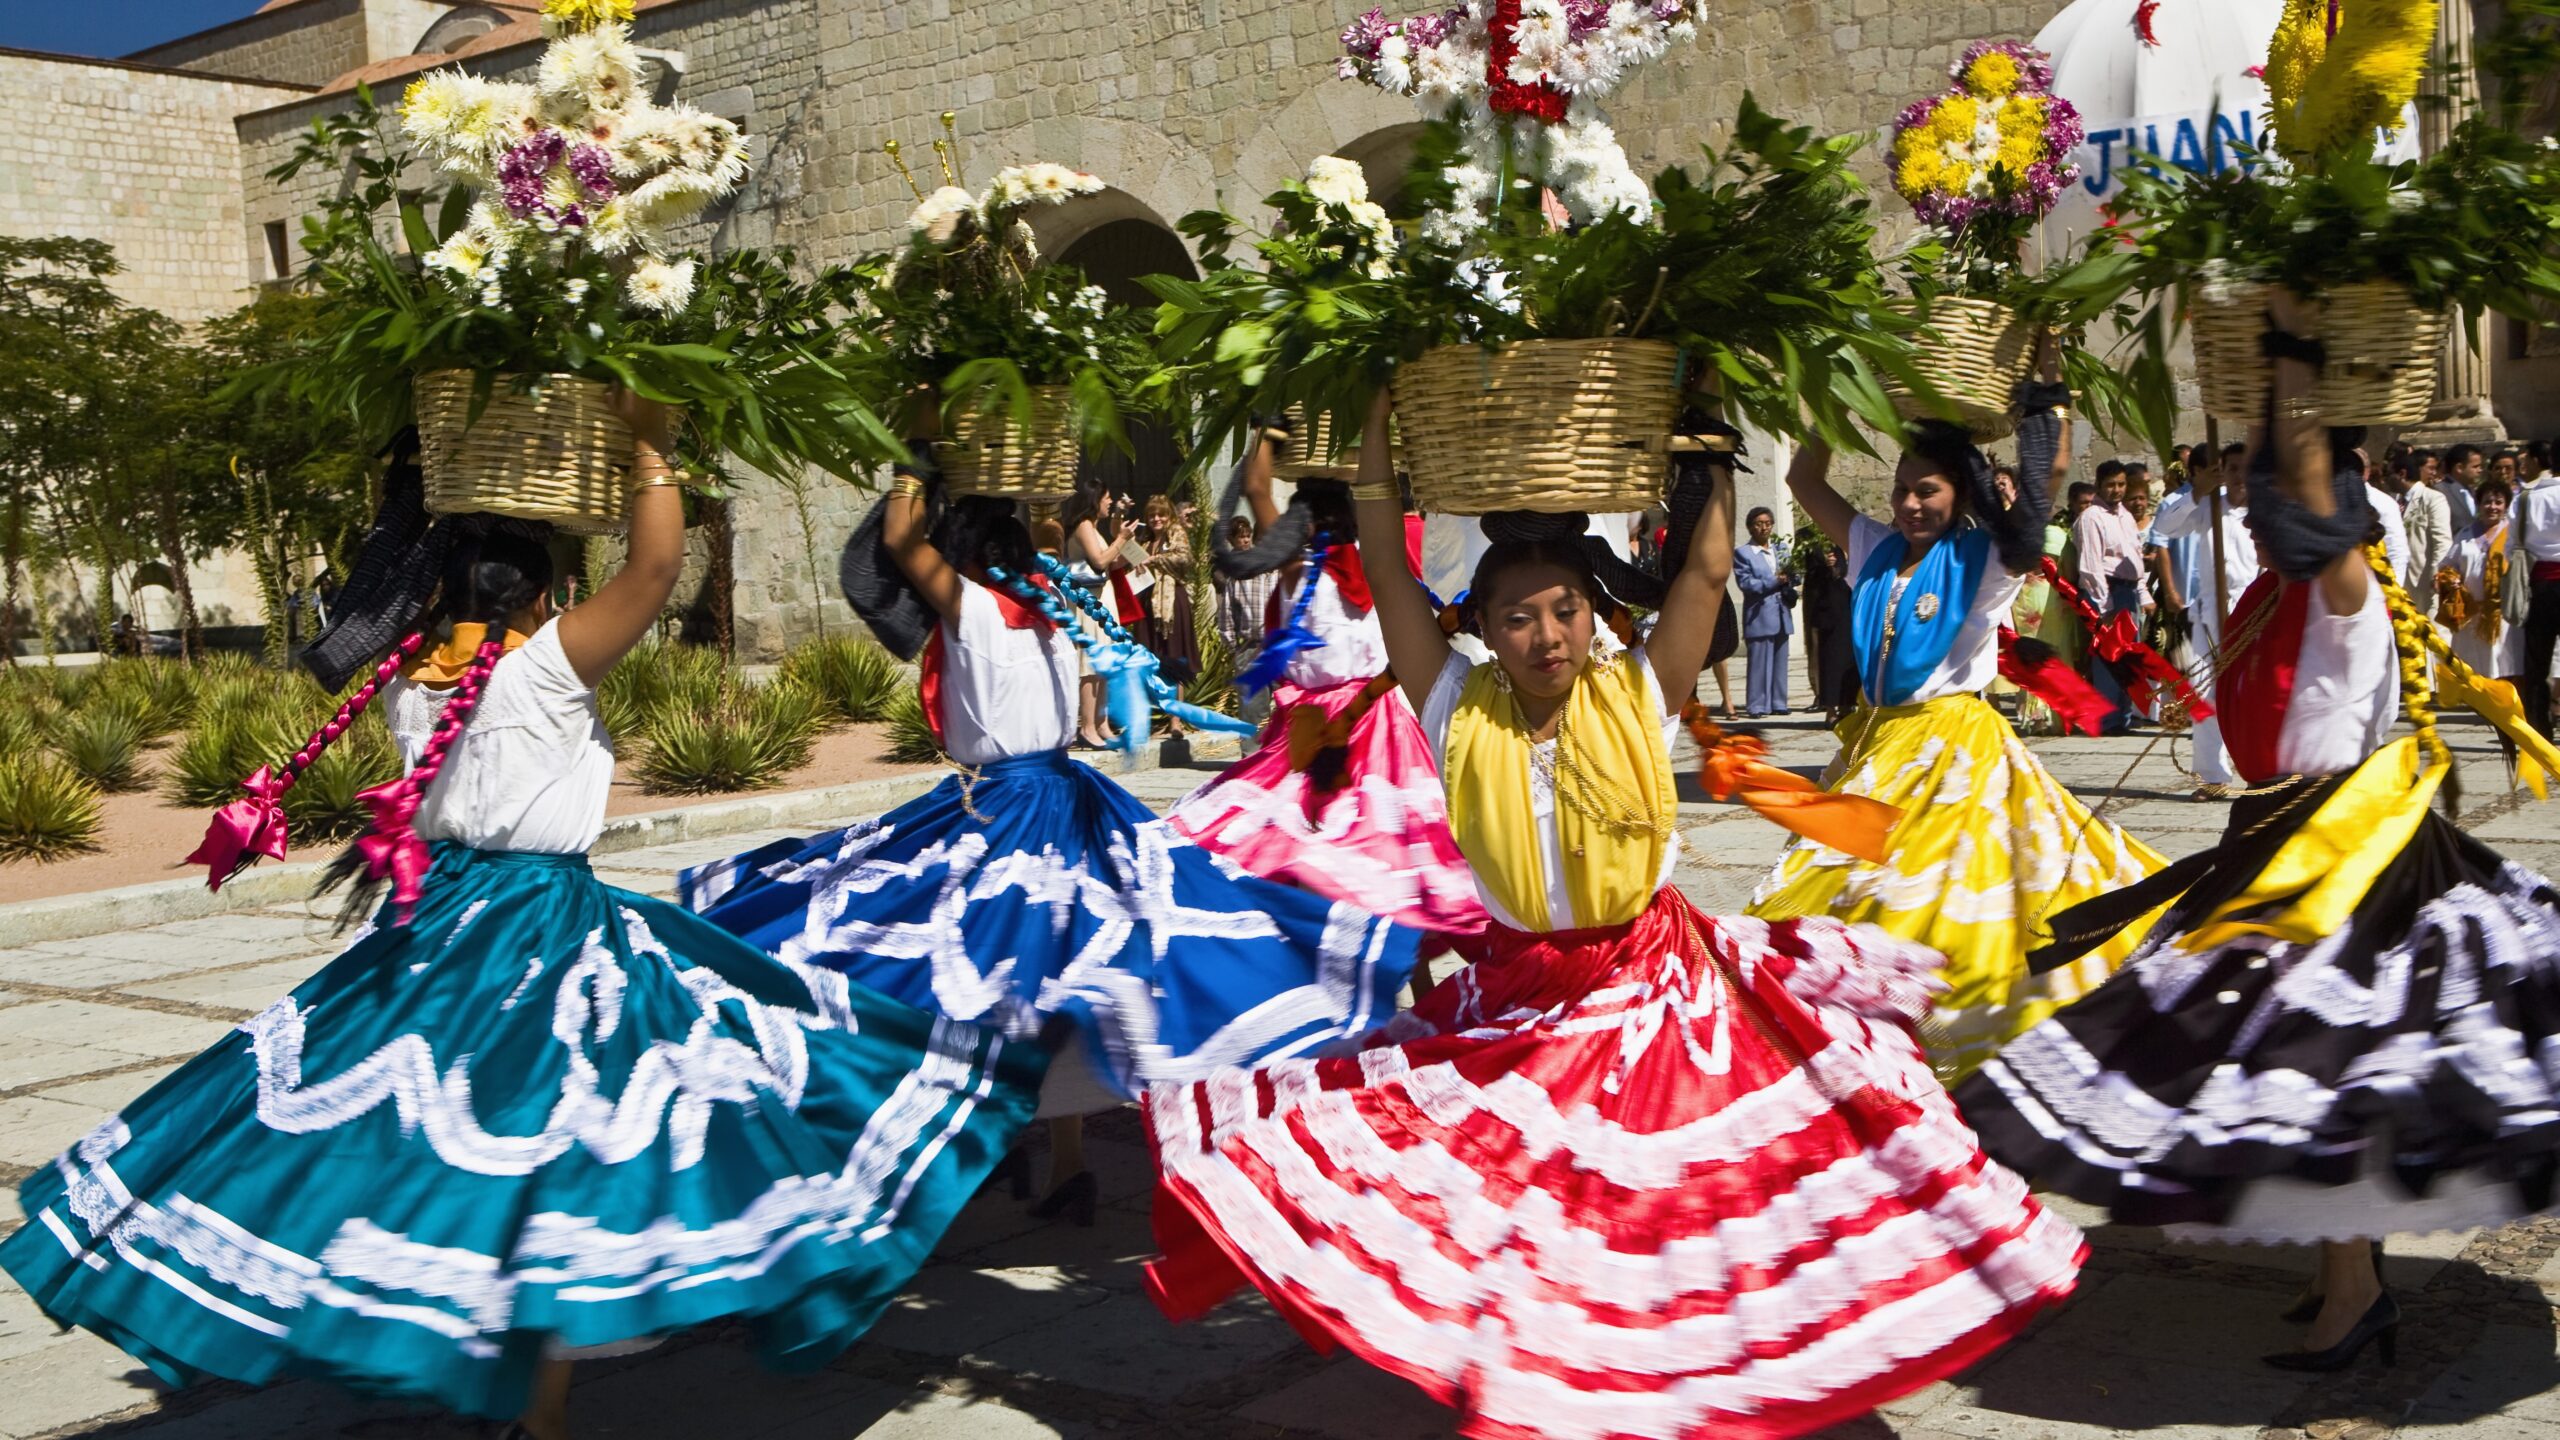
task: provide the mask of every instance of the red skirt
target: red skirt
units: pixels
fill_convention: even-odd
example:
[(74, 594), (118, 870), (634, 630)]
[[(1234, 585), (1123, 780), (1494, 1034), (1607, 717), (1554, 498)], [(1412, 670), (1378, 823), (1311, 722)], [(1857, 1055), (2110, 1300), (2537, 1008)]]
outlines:
[(1668, 888), (1628, 926), (1540, 935), (1490, 928), (1485, 960), (1457, 974), (1352, 1057), (1289, 1061), (1151, 1092), (1145, 1104), (1160, 1171), (1149, 1291), (1171, 1318), (1194, 1318), (1249, 1281), (1321, 1350), (1343, 1345), (1463, 1411), (1470, 1436), (1790, 1437), (1837, 1422), (1961, 1369), (2071, 1291), (2086, 1247), (2075, 1228), (2039, 1207), (2016, 1176), (1989, 1161), (1933, 1076), (1912, 1030), (1931, 999), (1933, 954), (1821, 917), (1782, 922), (1706, 917)]

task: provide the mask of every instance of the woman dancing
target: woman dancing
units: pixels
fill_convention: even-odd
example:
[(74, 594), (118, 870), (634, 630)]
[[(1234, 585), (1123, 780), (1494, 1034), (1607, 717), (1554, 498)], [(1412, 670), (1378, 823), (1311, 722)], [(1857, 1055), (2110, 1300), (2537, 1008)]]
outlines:
[(1820, 918), (1778, 924), (1701, 914), (1666, 882), (1679, 851), (1668, 736), (1709, 647), (1731, 560), (1730, 480), (1714, 486), (1645, 650), (1610, 646), (1603, 612), (1637, 572), (1583, 542), (1581, 516), (1495, 515), (1470, 594), (1495, 659), (1476, 666), (1454, 656), (1401, 551), (1383, 397), (1367, 422), (1357, 494), (1366, 568), (1394, 669), (1441, 754), (1454, 830), (1493, 917), (1481, 960), (1440, 985), (1355, 1057), (1280, 1061), (1150, 1093), (1146, 1107), (1161, 1172), (1150, 1292), (1170, 1316), (1193, 1317), (1249, 1281), (1317, 1344), (1340, 1344), (1463, 1410), (1470, 1435), (1787, 1436), (1819, 1428), (1949, 1373), (2000, 1342), (2074, 1284), (2081, 1240), (1979, 1152), (1908, 1030), (1925, 1005), (1931, 956), (1879, 933)]
[(1886, 865), (1871, 864), (1807, 838), (1794, 841), (1756, 893), (1748, 914), (1772, 920), (1823, 914), (1871, 924), (1940, 953), (1947, 987), (1920, 1033), (1943, 1080), (1963, 1076), (2009, 1039), (2100, 983), (2132, 948), (2130, 936), (2048, 975), (2029, 975), (2023, 957), (2048, 914), (2159, 870), (2162, 858), (2091, 812), (2055, 781), (1980, 694), (1998, 671), (1999, 634), (2025, 577), (2042, 571), (2048, 484), (2068, 471), (2066, 391), (2049, 383), (2028, 396), (2019, 428), (2020, 462), (2016, 503), (2000, 504), (1988, 461), (1957, 426), (1917, 421), (1895, 474), (1892, 527), (1860, 515), (1827, 481), (1828, 447), (1808, 440), (1788, 473), (1789, 488), (1816, 526), (1846, 551), (1855, 586), (1853, 633), (1864, 703), (1838, 726), (1843, 747), (1828, 776), (1835, 791), (1869, 796), (1903, 811)]
[[(1439, 774), (1412, 708), (1388, 667), (1386, 649), (1360, 558), (1348, 487), (1338, 479), (1300, 479), (1286, 512), (1271, 497), (1273, 465), (1284, 434), (1268, 429), (1258, 435), (1222, 505), (1214, 565), (1228, 578), (1281, 574), (1273, 605), (1287, 607), (1240, 683), (1249, 691), (1274, 686), (1274, 706), (1259, 749), (1188, 795), (1170, 814), (1172, 828), (1257, 875), (1302, 887), (1445, 939), (1475, 935), (1487, 919), (1449, 829)], [(1226, 518), (1241, 502), (1250, 504), (1259, 541), (1247, 550), (1223, 545)]]
[[(283, 851), (275, 799), (380, 689), (408, 774), (371, 794), (377, 826), (350, 856), (392, 885), (390, 898), (340, 957), (29, 1178), (19, 1192), (29, 1222), (0, 1246), (0, 1262), (51, 1316), (104, 1335), (174, 1385), (213, 1376), (253, 1385), (306, 1376), (427, 1400), (468, 1415), (521, 1417), (519, 1435), (565, 1438), (569, 1354), (745, 1316), (775, 1362), (814, 1368), (857, 1337), (910, 1277), (1032, 1111), (1046, 1057), (996, 1030), (942, 1021), (818, 969), (779, 963), (675, 907), (599, 883), (587, 867), (614, 768), (593, 687), (655, 623), (682, 567), (684, 526), (665, 411), (623, 398), (636, 440), (628, 563), (613, 580), (568, 614), (550, 614), (547, 536), (486, 514), (426, 524), (415, 465), (395, 465), (384, 512), (323, 653), (370, 661), (367, 632), (391, 649), (369, 681), (278, 775), (262, 769), (197, 855), (225, 879), (247, 855)], [(440, 571), (441, 584), (425, 617), (358, 601)]]
[[(1065, 754), (1075, 724), (1077, 631), (1067, 606), (1088, 599), (1053, 560), (1038, 555), (1010, 500), (961, 496), (931, 517), (923, 480), (906, 474), (883, 501), (881, 535), (894, 566), (936, 617), (922, 661), (925, 713), (959, 772), (925, 795), (875, 819), (807, 839), (789, 839), (682, 875), (683, 898), (712, 922), (793, 963), (823, 966), (948, 1018), (982, 1023), (1014, 1039), (1084, 1037), (1042, 1098), (1041, 1113), (1067, 1118), (1263, 1056), (1301, 1054), (1364, 1032), (1391, 1013), (1414, 962), (1417, 936), (1354, 907), (1230, 871), (1108, 779)], [(1091, 1224), (1097, 1192), (1072, 1126), (1053, 1127), (1052, 1186), (1039, 1211)], [(1109, 684), (1143, 685), (1149, 657), (1101, 610), (1112, 639), (1093, 653)], [(1118, 715), (1125, 733), (1146, 733), (1144, 701), (1137, 713)], [(1195, 728), (1236, 724), (1195, 710)]]
[[(1957, 1091), (1993, 1152), (2042, 1184), (2109, 1209), (2121, 1223), (2174, 1225), (2188, 1238), (2322, 1245), (2316, 1291), (2290, 1317), (2311, 1322), (2303, 1349), (2265, 1357), (2286, 1370), (2340, 1370), (2374, 1341), (2389, 1364), (2400, 1312), (2378, 1277), (2378, 1242), (2387, 1234), (2502, 1225), (2550, 1206), (2560, 1145), (2560, 1088), (2543, 1065), (2560, 1019), (2560, 895), (2549, 880), (2495, 854), (2428, 807), (2452, 772), (2427, 703), (2430, 627), (2378, 560), (2380, 528), (2361, 481), (2360, 430), (2325, 430), (2308, 414), (2274, 420), (2254, 437), (2247, 521), (2271, 567), (2238, 601), (2217, 682), (2226, 742), (2247, 785), (2221, 843), (2130, 889), (2058, 916), (2049, 963), (2146, 928), (2146, 917), (2169, 905), (2132, 962), (2107, 985), (2015, 1040)], [(2438, 648), (2438, 689), (2471, 696), (2533, 765), (2560, 771), (2560, 757), (2523, 722), (2512, 693)], [(2271, 305), (2274, 417), (2302, 412), (2322, 347), (2297, 336), (2299, 304), (2283, 297)], [(2385, 742), (2395, 717), (2395, 684), (2417, 733)]]

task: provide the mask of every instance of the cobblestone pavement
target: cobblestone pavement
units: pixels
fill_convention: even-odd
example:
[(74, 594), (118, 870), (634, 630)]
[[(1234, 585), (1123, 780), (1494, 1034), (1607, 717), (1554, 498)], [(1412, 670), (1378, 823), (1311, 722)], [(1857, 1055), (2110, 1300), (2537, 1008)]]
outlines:
[[(819, 1374), (782, 1378), (759, 1371), (729, 1334), (686, 1335), (647, 1355), (582, 1365), (572, 1411), (584, 1437), (751, 1437), (797, 1440), (1219, 1435), (1392, 1440), (1449, 1434), (1448, 1414), (1405, 1385), (1347, 1359), (1316, 1357), (1259, 1302), (1233, 1303), (1200, 1325), (1168, 1326), (1139, 1291), (1139, 1264), (1149, 1252), (1147, 1155), (1133, 1112), (1121, 1110), (1090, 1126), (1105, 1205), (1094, 1229), (1044, 1225), (996, 1195), (973, 1204), (901, 1302), (865, 1341)], [(2248, 1436), (2271, 1440), (2380, 1440), (2390, 1435), (2560, 1440), (2560, 1363), (2552, 1309), (2560, 1294), (2560, 1221), (2396, 1241), (2387, 1268), (2410, 1315), (2397, 1365), (2311, 1379), (2268, 1370), (2255, 1357), (2298, 1340), (2278, 1317), (2308, 1266), (2302, 1252), (2169, 1246), (2156, 1231), (2099, 1227), (2080, 1295), (1972, 1370), (1832, 1432), (1826, 1440), (2080, 1440), (2137, 1431), (2168, 1437)], [(9, 1186), (179, 1063), (317, 968), (332, 947), (326, 925), (300, 905), (10, 948), (0, 936), (0, 1181)], [(54, 1330), (16, 1289), (0, 1281), (0, 1437), (147, 1436), (149, 1440), (462, 1437), (481, 1429), (307, 1383), (254, 1392), (223, 1384), (171, 1395), (103, 1341)], [(2208, 843), (2224, 807), (2189, 801), (2181, 741), (2036, 740), (2035, 747), (2062, 780), (2173, 857)], [(1711, 910), (1739, 906), (1782, 846), (1779, 831), (1690, 792), (1682, 886)], [(2560, 814), (2504, 794), (2487, 730), (2452, 727), (2471, 784), (2473, 830), (2519, 862), (2560, 874)], [(664, 894), (674, 869), (768, 839), (741, 835), (607, 857), (609, 881)], [(1818, 766), (1830, 752), (1819, 726), (1789, 719), (1766, 730), (1783, 764)], [(1133, 789), (1160, 806), (1198, 777), (1176, 771), (1130, 776)], [(0, 1193), (0, 1231), (20, 1224), (13, 1196)]]

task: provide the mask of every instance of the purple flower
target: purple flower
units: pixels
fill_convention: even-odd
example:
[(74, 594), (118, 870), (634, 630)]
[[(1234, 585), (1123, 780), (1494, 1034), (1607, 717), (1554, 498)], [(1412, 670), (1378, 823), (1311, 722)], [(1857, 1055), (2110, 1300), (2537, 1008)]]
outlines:
[(2076, 108), (2065, 98), (2055, 95), (2047, 98), (2044, 133), (2047, 147), (2053, 154), (2066, 156), (2086, 138), (2084, 124)]
[(1454, 10), (1417, 16), (1402, 22), (1401, 32), (1416, 49), (1435, 47), (1443, 43), (1454, 23), (1465, 15), (1462, 10)]
[(610, 155), (601, 147), (589, 144), (577, 146), (569, 151), (567, 158), (568, 168), (586, 192), (601, 199), (611, 199), (619, 193), (612, 175)]
[(1688, 0), (1653, 0), (1651, 11), (1653, 18), (1659, 22), (1667, 24), (1675, 23), (1682, 19)]
[(1610, 6), (1609, 0), (1562, 0), (1568, 31), (1568, 38), (1577, 40), (1607, 25)]
[(1356, 20), (1341, 33), (1341, 41), (1345, 49), (1355, 56), (1367, 59), (1376, 59), (1383, 42), (1391, 32), (1391, 27), (1380, 8), (1372, 8)]
[(1895, 122), (1895, 129), (1897, 133), (1927, 122), (1937, 107), (1940, 97), (1933, 96), (1912, 102), (1900, 112)]
[(588, 216), (581, 206), (573, 204), (558, 216), (559, 222), (566, 228), (584, 228), (588, 223)]
[(539, 212), (548, 213), (548, 207), (544, 201), (545, 187), (539, 175), (510, 174), (502, 177), (500, 187), (502, 203), (512, 216), (521, 219)]
[(2007, 54), (2018, 63), (2021, 72), (2018, 94), (2045, 94), (2051, 92), (2054, 76), (2050, 58), (2045, 52), (2025, 43), (2013, 41), (1977, 41), (1970, 44), (1950, 68), (1950, 78), (1961, 82), (1965, 72), (1979, 57), (1996, 51)]

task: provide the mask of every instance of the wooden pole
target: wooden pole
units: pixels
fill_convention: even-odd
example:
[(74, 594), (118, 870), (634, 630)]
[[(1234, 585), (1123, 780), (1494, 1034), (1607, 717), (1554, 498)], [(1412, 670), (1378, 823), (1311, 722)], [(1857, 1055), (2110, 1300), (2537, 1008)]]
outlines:
[[(2217, 421), (2208, 413), (2206, 420), (2206, 445), (2214, 452), (2216, 481), (2210, 496), (2209, 514), (2215, 612), (2215, 641), (2217, 648), (2230, 616), (2230, 598), (2227, 592), (2225, 544), (2223, 521), (2227, 477), (2222, 473), (2222, 458)], [(2190, 463), (2191, 474), (2196, 467)]]

